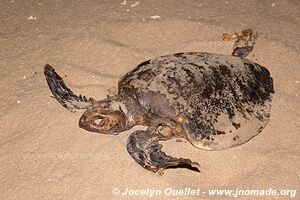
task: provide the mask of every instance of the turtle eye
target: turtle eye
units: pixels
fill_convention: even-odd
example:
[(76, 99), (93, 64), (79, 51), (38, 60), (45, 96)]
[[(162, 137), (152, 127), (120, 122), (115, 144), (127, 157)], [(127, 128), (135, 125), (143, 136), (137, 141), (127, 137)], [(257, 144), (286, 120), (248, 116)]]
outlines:
[(105, 117), (101, 115), (98, 115), (94, 117), (93, 122), (92, 120), (93, 125), (98, 126), (103, 126), (105, 121)]
[(102, 116), (104, 115), (98, 115), (94, 116), (92, 121), (92, 125), (96, 127), (97, 129), (105, 131), (105, 130), (109, 130), (113, 127), (117, 125), (118, 123), (117, 119), (114, 118), (114, 116), (108, 115)]

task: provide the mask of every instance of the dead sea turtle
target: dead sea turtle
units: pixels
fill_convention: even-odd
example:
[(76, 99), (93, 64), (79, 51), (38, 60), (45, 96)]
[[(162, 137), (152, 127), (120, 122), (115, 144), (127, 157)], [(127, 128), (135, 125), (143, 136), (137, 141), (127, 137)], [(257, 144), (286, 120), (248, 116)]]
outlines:
[(127, 143), (127, 149), (131, 157), (141, 166), (154, 172), (168, 168), (186, 168), (199, 171), (199, 164), (188, 159), (171, 157), (161, 151), (162, 146), (158, 141), (165, 141), (172, 138), (184, 138), (196, 147), (208, 150), (220, 150), (230, 148), (245, 143), (262, 131), (269, 119), (272, 95), (274, 93), (273, 82), (269, 72), (266, 68), (243, 57), (242, 52), (237, 56), (232, 56), (198, 52), (187, 52), (158, 57), (141, 63), (128, 73), (119, 81), (117, 93), (103, 100), (97, 101), (92, 98), (74, 94), (65, 84), (62, 79), (49, 64), (45, 66), (44, 71), (50, 90), (58, 102), (70, 111), (85, 110), (79, 121), (79, 127), (89, 131), (115, 135), (130, 129), (136, 125), (148, 126), (147, 130), (139, 130), (132, 133), (129, 137)]

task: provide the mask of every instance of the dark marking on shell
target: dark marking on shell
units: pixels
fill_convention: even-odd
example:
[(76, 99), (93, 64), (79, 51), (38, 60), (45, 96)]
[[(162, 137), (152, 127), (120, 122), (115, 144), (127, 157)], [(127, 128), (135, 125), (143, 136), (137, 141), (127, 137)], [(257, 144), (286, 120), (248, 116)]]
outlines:
[(234, 138), (233, 136), (233, 140), (235, 141), (240, 138), (239, 137), (237, 134)]
[(140, 68), (142, 66), (150, 64), (150, 61), (152, 60), (147, 60), (139, 64), (136, 68)]
[(179, 53), (175, 53), (174, 56), (177, 57), (181, 57), (185, 54), (181, 52)]
[(232, 122), (232, 125), (237, 129), (241, 127), (241, 124), (239, 123)]

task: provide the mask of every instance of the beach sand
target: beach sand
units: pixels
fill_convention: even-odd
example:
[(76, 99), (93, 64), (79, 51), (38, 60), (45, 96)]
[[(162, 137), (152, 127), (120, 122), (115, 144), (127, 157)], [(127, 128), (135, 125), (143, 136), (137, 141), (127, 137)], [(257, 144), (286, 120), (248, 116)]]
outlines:
[[(150, 195), (117, 195), (112, 192), (125, 192), (126, 188), (134, 190), (158, 190), (162, 193), (154, 195), (152, 199), (291, 199), (294, 195), (290, 192), (285, 196), (241, 196), (237, 198), (230, 196), (209, 196), (208, 191), (214, 189), (256, 189), (295, 190), (299, 193), (300, 179), (300, 102), (300, 2), (296, 0), (281, 1), (277, 0), (258, 1), (253, 0), (203, 1), (186, 0), (160, 1), (128, 1), (118, 0), (88, 1), (2, 0), (0, 4), (0, 57), (0, 125), (0, 199), (30, 200), (35, 199), (150, 199)], [(233, 42), (222, 42), (222, 34), (237, 32), (251, 27), (260, 33), (253, 52), (247, 58), (268, 68), (274, 80), (275, 92), (272, 104), (271, 119), (263, 132), (244, 145), (224, 151), (207, 151), (194, 148), (190, 143), (171, 140), (164, 143), (163, 150), (169, 154), (178, 157), (186, 157), (201, 164), (203, 170), (199, 173), (183, 169), (170, 169), (162, 176), (143, 169), (126, 152), (126, 142), (131, 130), (116, 136), (109, 136), (88, 132), (78, 127), (78, 120), (82, 112), (72, 113), (63, 108), (51, 95), (43, 74), (43, 68), (46, 63), (51, 64), (75, 93), (85, 95), (100, 100), (108, 94), (107, 89), (117, 85), (118, 80), (127, 72), (142, 61), (163, 55), (179, 52), (192, 51), (231, 54)], [(164, 192), (172, 190), (199, 189), (200, 195), (169, 195)], [(298, 194), (292, 199), (300, 199)]]

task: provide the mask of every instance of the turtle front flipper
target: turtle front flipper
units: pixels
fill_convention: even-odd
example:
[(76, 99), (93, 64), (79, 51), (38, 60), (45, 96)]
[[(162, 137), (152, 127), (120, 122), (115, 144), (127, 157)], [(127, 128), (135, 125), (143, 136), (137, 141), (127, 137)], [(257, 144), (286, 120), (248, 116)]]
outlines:
[(161, 151), (162, 145), (157, 142), (161, 141), (165, 141), (171, 138), (163, 136), (159, 133), (146, 130), (148, 131), (136, 131), (129, 136), (127, 143), (127, 150), (132, 158), (140, 165), (144, 168), (149, 170), (153, 172), (161, 172), (165, 169), (170, 168), (186, 168), (195, 171), (200, 172), (200, 167), (199, 163), (193, 162), (189, 159), (181, 158), (174, 158), (165, 154), (165, 153)]
[(64, 107), (70, 111), (75, 112), (80, 109), (88, 109), (92, 104), (93, 100), (92, 98), (88, 99), (84, 96), (80, 95), (78, 96), (73, 93), (65, 84), (62, 78), (55, 72), (54, 68), (47, 64), (46, 64), (44, 68), (44, 73), (49, 87), (56, 100)]

